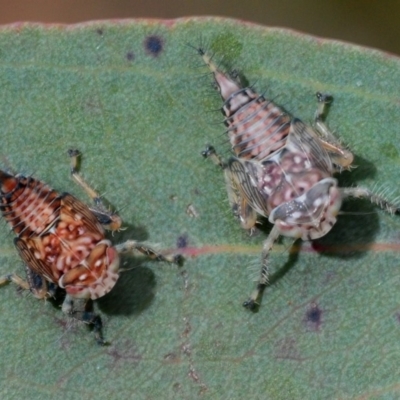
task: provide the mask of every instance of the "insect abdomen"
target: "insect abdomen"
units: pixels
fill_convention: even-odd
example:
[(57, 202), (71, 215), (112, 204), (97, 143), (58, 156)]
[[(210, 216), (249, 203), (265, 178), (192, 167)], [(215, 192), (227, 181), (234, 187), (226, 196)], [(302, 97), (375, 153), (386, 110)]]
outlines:
[(49, 229), (59, 217), (59, 213), (61, 201), (59, 194), (51, 189), (43, 183), (31, 177), (27, 178), (21, 175), (14, 176), (0, 170), (0, 209), (3, 216), (18, 237), (29, 237), (33, 235), (39, 235)]
[(222, 109), (223, 114), (226, 116), (224, 123), (228, 127), (227, 132), (229, 136), (233, 150), (237, 157), (246, 160), (254, 159), (260, 161), (262, 161), (280, 151), (286, 145), (286, 139), (289, 134), (291, 118), (271, 101), (267, 100), (262, 96), (258, 94), (248, 87), (243, 88), (240, 83), (219, 70), (210, 57), (203, 49), (199, 49), (199, 53), (212, 72), (222, 98), (224, 102)]
[[(226, 117), (225, 124), (228, 128), (227, 132), (230, 138), (231, 144), (236, 156), (242, 159), (254, 159), (261, 161), (275, 154), (285, 146), (287, 137), (290, 129), (290, 117), (286, 114), (272, 102), (267, 100), (263, 96), (259, 96), (249, 88), (245, 88), (233, 94), (224, 103), (223, 111)], [(233, 109), (231, 104), (236, 102), (237, 108)]]

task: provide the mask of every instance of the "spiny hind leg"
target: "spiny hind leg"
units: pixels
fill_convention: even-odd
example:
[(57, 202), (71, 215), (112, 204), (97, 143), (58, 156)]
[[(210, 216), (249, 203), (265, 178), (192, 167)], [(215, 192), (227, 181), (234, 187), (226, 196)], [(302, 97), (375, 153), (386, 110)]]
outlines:
[(143, 243), (132, 240), (129, 240), (125, 242), (115, 246), (116, 251), (120, 254), (136, 254), (140, 253), (143, 254), (149, 258), (158, 261), (163, 261), (178, 264), (182, 263), (182, 255), (176, 254), (164, 255), (158, 252), (148, 245)]
[(392, 214), (399, 213), (400, 209), (399, 205), (396, 204), (386, 199), (385, 197), (366, 188), (360, 187), (353, 187), (351, 188), (339, 188), (343, 198), (344, 199), (352, 197), (355, 198), (363, 198), (368, 199), (371, 203), (375, 204), (385, 211), (386, 211)]
[(98, 220), (105, 228), (113, 231), (121, 229), (122, 222), (121, 218), (115, 213), (107, 209), (102, 200), (100, 196), (83, 178), (78, 171), (79, 162), (79, 158), (81, 154), (78, 149), (71, 149), (67, 151), (71, 161), (70, 166), (70, 170), (72, 178), (83, 188), (95, 204), (95, 208), (89, 208)]
[(329, 154), (333, 162), (338, 168), (339, 172), (343, 169), (350, 169), (354, 158), (353, 154), (349, 150), (345, 149), (337, 138), (332, 133), (324, 122), (327, 105), (331, 103), (332, 99), (330, 95), (317, 92), (316, 95), (318, 102), (318, 106), (315, 114), (314, 125), (320, 137), (321, 144)]
[(329, 129), (325, 123), (325, 115), (327, 110), (327, 106), (332, 102), (333, 98), (331, 95), (322, 93), (317, 91), (316, 95), (318, 104), (317, 105), (317, 109), (315, 113), (314, 120), (315, 127), (316, 127), (320, 136), (325, 139), (329, 142), (333, 143), (337, 143), (338, 141), (337, 139)]
[(256, 310), (260, 304), (263, 292), (268, 283), (269, 271), (268, 265), (269, 263), (269, 255), (275, 242), (281, 234), (278, 229), (275, 225), (271, 231), (268, 236), (263, 245), (262, 258), (262, 266), (259, 279), (256, 288), (251, 295), (250, 298), (243, 303), (243, 306), (251, 310)]
[(98, 344), (103, 346), (108, 344), (104, 339), (102, 331), (102, 321), (99, 315), (98, 315), (93, 312), (93, 302), (89, 299), (74, 299), (67, 294), (64, 301), (62, 305), (62, 311), (69, 316), (79, 321), (81, 321), (93, 327), (93, 331), (95, 336), (95, 339)]
[[(240, 188), (240, 184), (236, 178), (236, 176), (230, 168), (231, 160), (227, 164), (220, 155), (215, 151), (214, 147), (209, 145), (202, 153), (203, 157), (209, 158), (217, 165), (223, 169), (227, 193), (230, 206), (234, 215), (240, 222), (242, 227), (247, 230), (253, 229), (256, 223), (257, 218), (257, 214), (247, 201), (241, 194)], [(241, 171), (245, 174), (247, 172)]]

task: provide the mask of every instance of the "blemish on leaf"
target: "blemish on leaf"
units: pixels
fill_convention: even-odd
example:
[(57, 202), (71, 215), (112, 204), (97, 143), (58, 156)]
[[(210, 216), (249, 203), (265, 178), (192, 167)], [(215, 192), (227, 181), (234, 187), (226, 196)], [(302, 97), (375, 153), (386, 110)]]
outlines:
[(172, 353), (174, 352), (166, 354), (163, 358), (164, 358), (164, 360), (171, 362), (175, 362), (180, 359), (179, 358), (176, 353)]
[(191, 367), (190, 367), (189, 371), (189, 375), (192, 380), (197, 383), (201, 382), (200, 381), (199, 377), (195, 369)]
[(188, 245), (188, 236), (186, 234), (182, 234), (184, 235), (179, 236), (176, 243), (177, 248), (186, 248)]
[(180, 383), (176, 382), (173, 384), (173, 390), (176, 392), (181, 390), (182, 386)]
[(133, 52), (131, 51), (130, 51), (126, 53), (126, 59), (129, 61), (133, 61), (135, 57)]
[(63, 333), (59, 341), (60, 348), (63, 350), (67, 350), (70, 348), (72, 335), (77, 334), (77, 332), (79, 328), (79, 324), (76, 320), (56, 317), (53, 316), (53, 320), (57, 326), (61, 328)]
[(399, 152), (394, 144), (390, 143), (386, 143), (380, 146), (380, 148), (381, 152), (386, 156), (394, 160), (398, 160), (400, 157)]
[(186, 212), (190, 217), (195, 218), (199, 217), (199, 215), (196, 209), (193, 204), (189, 204), (187, 207)]
[(278, 359), (290, 360), (294, 361), (298, 361), (300, 362), (306, 360), (300, 354), (298, 349), (296, 340), (294, 338), (286, 337), (277, 342), (275, 347), (276, 351), (275, 357)]
[(306, 313), (305, 319), (308, 326), (310, 328), (315, 331), (318, 331), (322, 322), (322, 316), (323, 312), (321, 308), (315, 303), (312, 303)]
[(70, 319), (63, 318), (53, 317), (53, 321), (66, 332), (66, 331), (70, 330), (70, 329), (72, 325), (70, 321)]
[(136, 346), (132, 342), (132, 341), (128, 339), (111, 346), (106, 353), (112, 358), (112, 362), (114, 367), (117, 365), (128, 363), (131, 364), (138, 364), (142, 360), (142, 356), (138, 352)]
[(83, 111), (91, 114), (98, 115), (102, 114), (104, 111), (103, 106), (100, 100), (99, 99), (95, 97), (91, 97), (91, 98), (86, 99), (82, 106)]
[[(192, 329), (192, 328), (188, 319), (189, 318), (184, 317), (183, 320), (185, 324), (185, 327), (183, 332), (180, 337), (187, 338)], [(186, 345), (182, 346), (185, 347), (185, 346)]]
[(242, 51), (243, 45), (235, 35), (229, 33), (225, 33), (217, 36), (212, 42), (211, 47), (212, 52), (219, 54), (224, 54), (224, 63), (230, 64), (239, 57)]
[(146, 38), (144, 42), (145, 51), (150, 55), (154, 57), (157, 57), (163, 51), (164, 45), (164, 40), (159, 36), (155, 35), (151, 35), (147, 37)]

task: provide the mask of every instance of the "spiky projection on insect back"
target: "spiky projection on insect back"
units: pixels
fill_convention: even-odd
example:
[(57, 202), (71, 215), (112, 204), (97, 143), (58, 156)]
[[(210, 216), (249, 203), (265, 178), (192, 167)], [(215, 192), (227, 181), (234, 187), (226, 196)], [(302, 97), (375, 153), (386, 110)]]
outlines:
[[(115, 285), (119, 276), (120, 253), (137, 251), (157, 260), (179, 262), (179, 257), (161, 255), (142, 243), (131, 240), (113, 247), (111, 242), (105, 238), (105, 228), (117, 231), (121, 226), (121, 220), (119, 216), (108, 211), (97, 194), (83, 179), (78, 173), (76, 167), (79, 154), (78, 150), (70, 150), (72, 176), (86, 191), (95, 203), (96, 208), (90, 208), (69, 193), (58, 193), (42, 182), (32, 177), (11, 174), (0, 170), (0, 211), (16, 236), (14, 243), (26, 267), (27, 282), (14, 273), (0, 278), (0, 284), (12, 281), (23, 288), (31, 291), (36, 298), (43, 299), (54, 295), (57, 286), (65, 290), (66, 296), (62, 309), (66, 313), (93, 326), (98, 344), (105, 344), (101, 331), (102, 325), (100, 317), (85, 309), (87, 301), (97, 299), (108, 293)], [(75, 306), (83, 301), (84, 309)]]
[(324, 108), (331, 100), (330, 96), (317, 93), (318, 105), (313, 128), (286, 113), (273, 102), (258, 94), (251, 87), (242, 87), (239, 82), (221, 71), (203, 49), (196, 49), (211, 70), (216, 84), (224, 103), (221, 109), (234, 155), (226, 163), (216, 153), (211, 145), (203, 152), (203, 156), (209, 157), (224, 169), (229, 201), (234, 214), (240, 221), (243, 228), (250, 229), (255, 226), (258, 214), (268, 218), (270, 222), (274, 225), (263, 246), (261, 272), (257, 288), (243, 305), (250, 309), (257, 308), (261, 299), (262, 293), (268, 282), (268, 257), (275, 241), (281, 235), (310, 240), (320, 238), (329, 232), (334, 225), (343, 200), (349, 197), (366, 198), (392, 214), (398, 210), (397, 206), (365, 188), (340, 188), (333, 174), (350, 168), (353, 161), (353, 154), (343, 147), (330, 131), (323, 121)]

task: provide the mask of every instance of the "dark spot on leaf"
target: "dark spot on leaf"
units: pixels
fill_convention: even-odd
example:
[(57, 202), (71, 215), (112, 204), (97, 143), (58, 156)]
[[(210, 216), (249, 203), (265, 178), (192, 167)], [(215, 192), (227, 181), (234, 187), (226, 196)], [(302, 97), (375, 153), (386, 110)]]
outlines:
[(99, 35), (103, 35), (104, 32), (102, 28), (98, 28), (97, 30), (96, 28), (96, 33)]
[(182, 385), (179, 383), (177, 382), (173, 384), (173, 390), (176, 392), (181, 390)]
[(148, 54), (154, 56), (152, 57), (157, 57), (162, 51), (164, 46), (164, 42), (162, 38), (156, 35), (153, 35), (149, 36), (145, 39), (144, 44), (145, 49)]
[(320, 326), (322, 322), (322, 316), (323, 312), (316, 303), (312, 303), (308, 310), (307, 309), (305, 318), (308, 326), (313, 330), (319, 330)]
[(130, 51), (131, 52), (127, 52), (126, 55), (126, 59), (129, 61), (133, 61), (135, 56), (134, 57), (134, 53)]
[(187, 247), (188, 243), (188, 238), (186, 234), (182, 234), (184, 235), (179, 236), (176, 243), (178, 249), (179, 248), (183, 248)]

